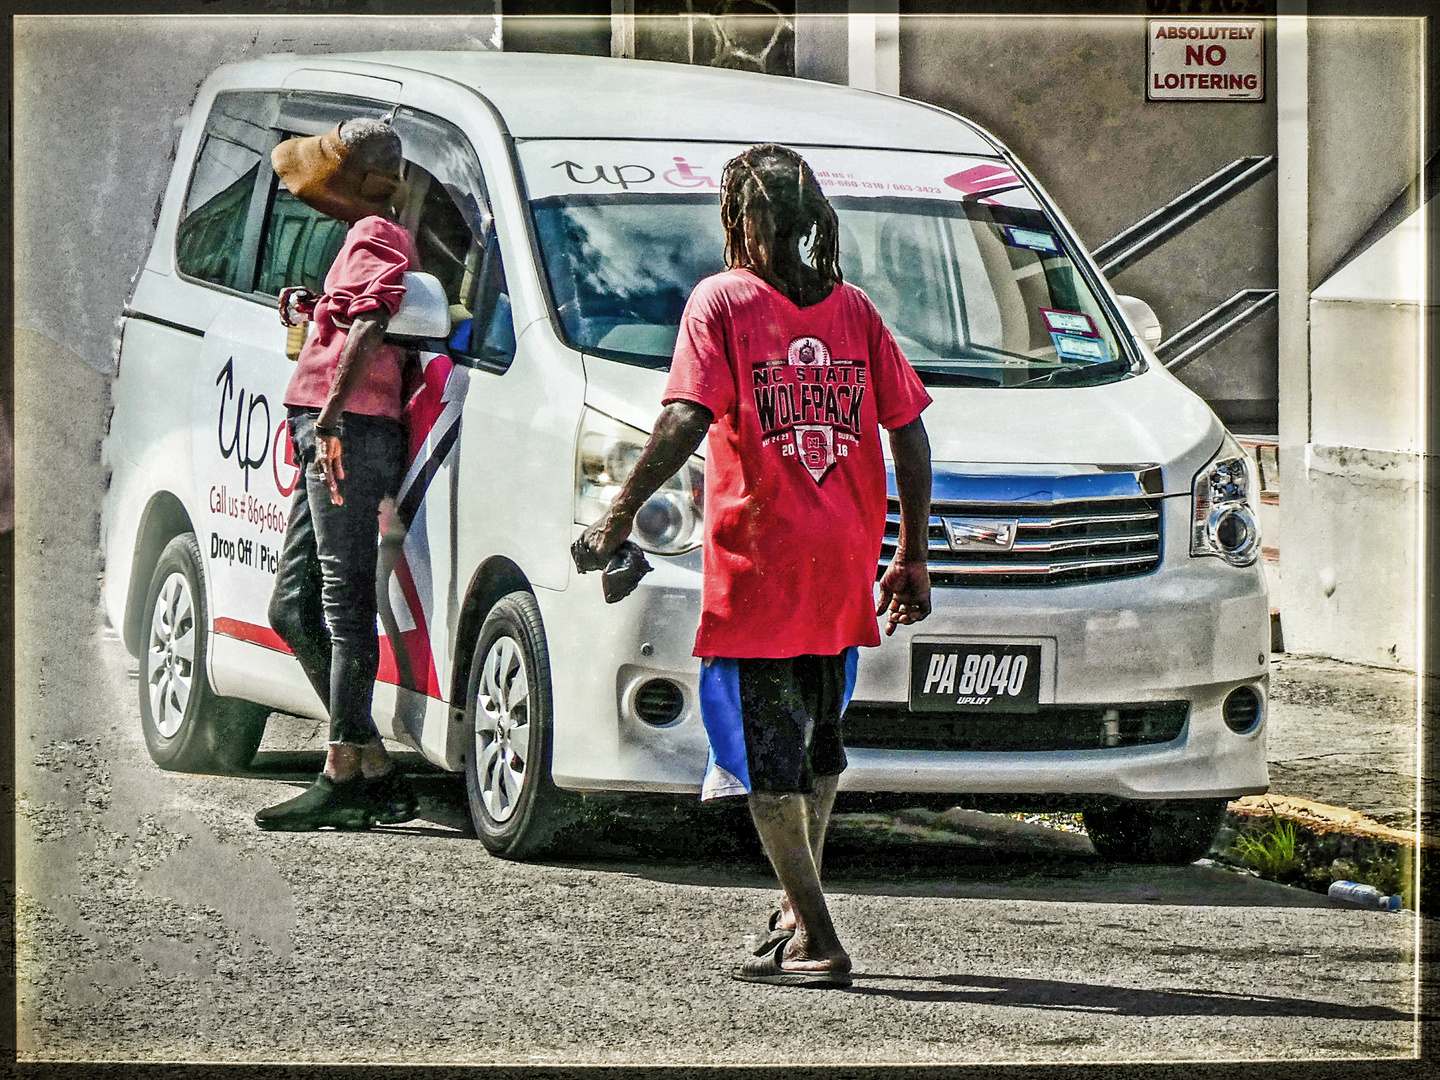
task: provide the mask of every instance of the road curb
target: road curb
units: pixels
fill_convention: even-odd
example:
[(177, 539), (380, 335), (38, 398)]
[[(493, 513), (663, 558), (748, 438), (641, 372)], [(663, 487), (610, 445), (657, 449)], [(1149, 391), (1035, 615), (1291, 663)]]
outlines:
[(1273, 815), (1304, 825), (1319, 833), (1339, 833), (1366, 837), (1385, 842), (1432, 849), (1440, 845), (1440, 836), (1422, 834), (1418, 828), (1413, 831), (1397, 830), (1368, 818), (1358, 811), (1293, 796), (1267, 794), (1245, 797), (1231, 801), (1229, 808), (1232, 815), (1269, 817)]
[(1266, 795), (1241, 798), (1230, 803), (1226, 829), (1214, 850), (1223, 860), (1244, 866), (1248, 862), (1232, 847), (1236, 835), (1266, 831), (1276, 819), (1293, 827), (1295, 864), (1271, 878), (1280, 882), (1324, 893), (1334, 880), (1346, 879), (1374, 885), (1386, 894), (1400, 893), (1406, 907), (1416, 911), (1416, 868), (1418, 862), (1419, 912), (1429, 915), (1440, 911), (1435, 898), (1440, 886), (1437, 836), (1391, 828), (1347, 808), (1337, 807), (1294, 796)]

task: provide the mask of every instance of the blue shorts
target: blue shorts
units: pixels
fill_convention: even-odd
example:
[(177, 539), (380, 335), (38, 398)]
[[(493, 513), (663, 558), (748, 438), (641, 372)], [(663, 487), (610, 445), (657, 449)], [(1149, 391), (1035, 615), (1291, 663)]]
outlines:
[(816, 777), (838, 776), (847, 766), (840, 724), (854, 689), (858, 649), (851, 647), (834, 656), (806, 655), (785, 659), (705, 658), (700, 679), (701, 715), (711, 749), (701, 795), (702, 800), (753, 793), (813, 793)]

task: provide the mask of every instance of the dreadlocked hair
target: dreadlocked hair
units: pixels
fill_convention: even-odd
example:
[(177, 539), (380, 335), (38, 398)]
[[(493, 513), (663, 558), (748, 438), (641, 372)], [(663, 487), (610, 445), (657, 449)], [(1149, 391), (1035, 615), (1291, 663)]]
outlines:
[[(839, 232), (837, 215), (821, 190), (808, 164), (794, 151), (773, 143), (750, 148), (727, 162), (722, 176), (721, 217), (726, 239), (725, 256), (727, 268), (746, 268), (782, 287), (786, 295), (818, 290), (823, 294), (843, 281), (839, 260)], [(800, 257), (800, 244), (808, 239), (810, 267)]]

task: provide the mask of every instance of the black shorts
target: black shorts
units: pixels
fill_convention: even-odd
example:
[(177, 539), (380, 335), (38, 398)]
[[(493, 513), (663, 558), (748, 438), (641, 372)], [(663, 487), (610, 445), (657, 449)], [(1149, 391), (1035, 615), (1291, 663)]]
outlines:
[(853, 646), (834, 656), (806, 655), (785, 659), (705, 658), (700, 683), (701, 712), (710, 745), (710, 757), (700, 798), (704, 799), (752, 793), (813, 793), (815, 778), (839, 775), (847, 765), (841, 733), (841, 717), (853, 691), (858, 650)]

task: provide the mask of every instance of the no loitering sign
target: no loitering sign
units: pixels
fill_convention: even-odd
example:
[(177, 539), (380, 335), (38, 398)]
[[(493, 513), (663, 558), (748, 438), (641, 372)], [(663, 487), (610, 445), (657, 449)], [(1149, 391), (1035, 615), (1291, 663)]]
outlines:
[(1264, 24), (1262, 20), (1157, 20), (1147, 22), (1148, 50), (1146, 100), (1264, 101), (1265, 95), (1265, 65)]

